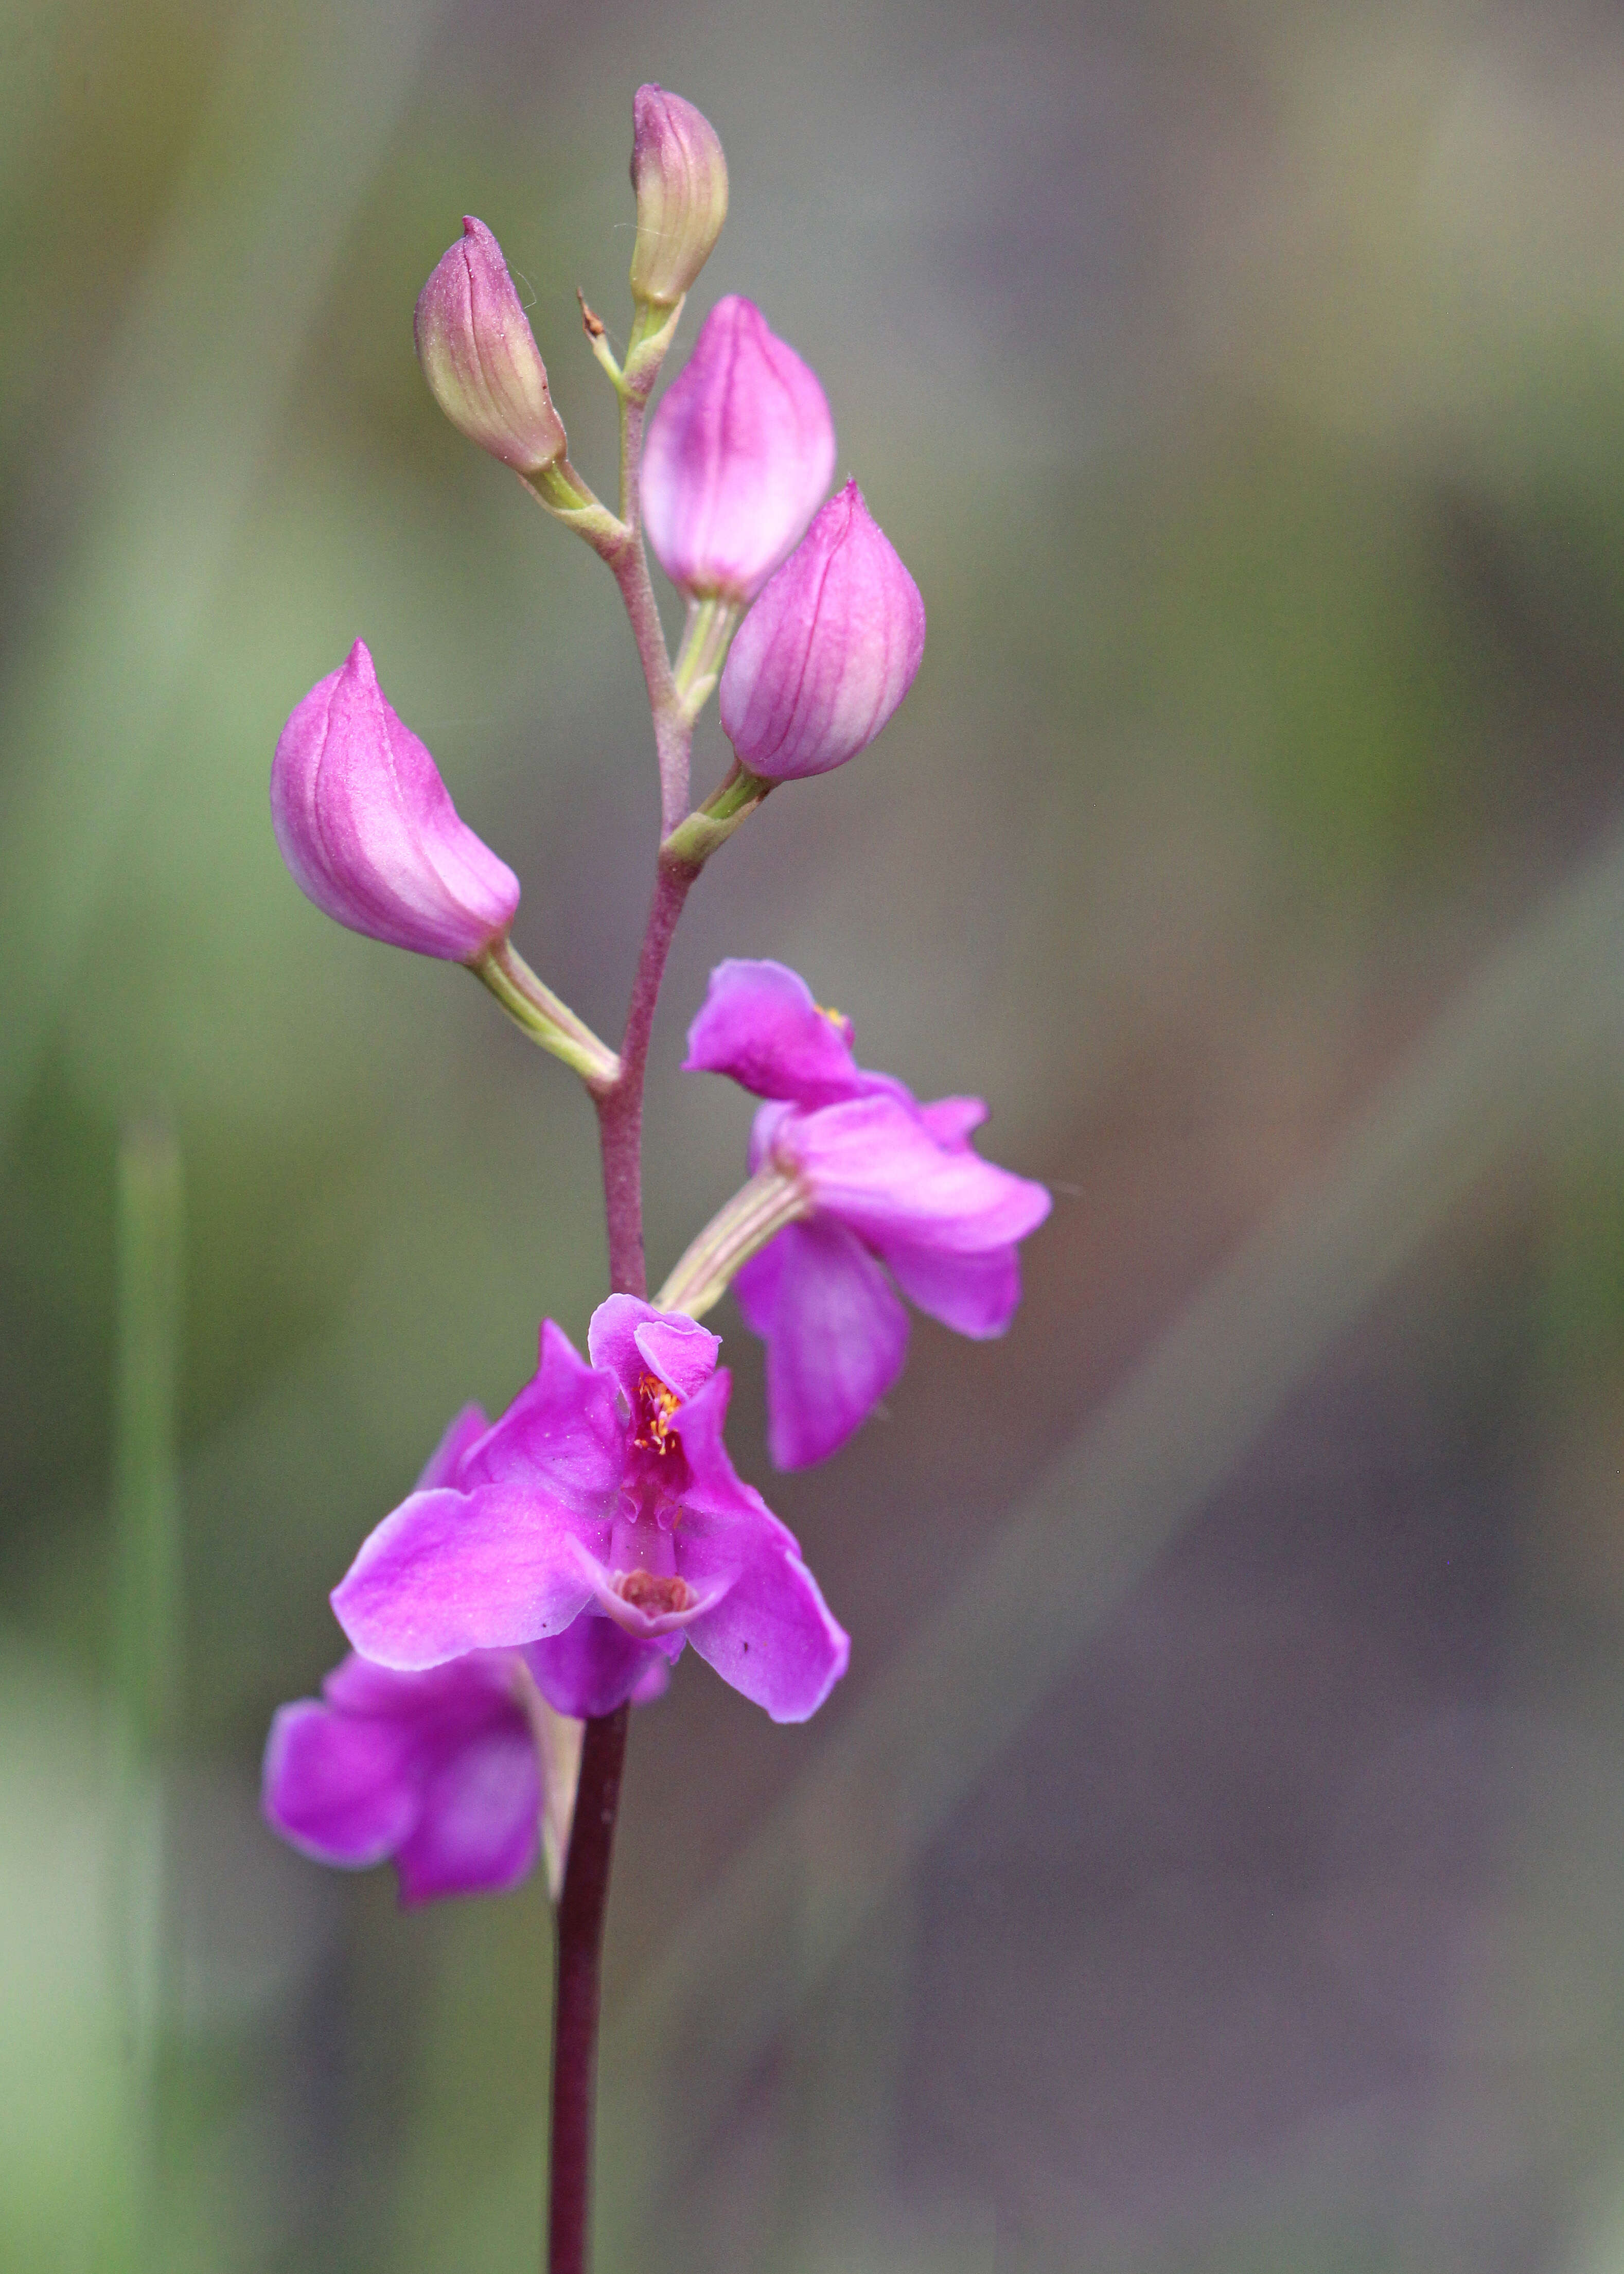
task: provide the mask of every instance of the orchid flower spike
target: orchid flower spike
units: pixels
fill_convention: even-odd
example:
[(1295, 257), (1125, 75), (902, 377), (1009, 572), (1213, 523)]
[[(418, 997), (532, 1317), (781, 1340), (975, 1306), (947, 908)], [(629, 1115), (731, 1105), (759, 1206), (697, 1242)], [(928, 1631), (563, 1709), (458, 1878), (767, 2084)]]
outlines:
[(497, 240), (483, 222), (467, 215), (462, 238), (448, 249), (432, 273), (418, 299), (413, 328), (417, 354), (432, 391), (447, 418), (465, 436), (526, 477), (538, 474), (566, 455), (567, 435), (551, 399), (547, 373)]
[(642, 472), (642, 497), (646, 531), (659, 563), (678, 587), (694, 599), (718, 598), (743, 607), (800, 541), (827, 489), (835, 464), (835, 433), (827, 400), (816, 376), (793, 350), (772, 334), (759, 310), (740, 296), (728, 296), (711, 309), (682, 373), (665, 392), (648, 428)]
[(594, 1312), (585, 1362), (555, 1323), (544, 1322), (538, 1373), (492, 1427), (460, 1445), (432, 1486), (421, 1487), (373, 1531), (331, 1600), (348, 1639), (366, 1659), (405, 1673), (430, 1668), (473, 1651), (523, 1648), (539, 1691), (558, 1712), (586, 1719), (611, 1712), (691, 1642), (697, 1654), (777, 1721), (801, 1721), (817, 1709), (846, 1667), (850, 1642), (831, 1615), (790, 1533), (735, 1472), (722, 1442), (730, 1379), (716, 1364), (718, 1339), (690, 1319), (620, 1293)]
[(742, 765), (762, 779), (777, 782), (822, 773), (846, 763), (874, 740), (902, 702), (920, 666), (925, 638), (925, 613), (918, 588), (851, 481), (820, 510), (800, 546), (765, 585), (738, 632), (722, 674), (719, 693), (721, 722)]
[(639, 87), (634, 101), (634, 141), (630, 177), (636, 201), (637, 228), (629, 279), (635, 300), (665, 308), (675, 307), (695, 280), (718, 238), (728, 209), (728, 179), (725, 154), (714, 127), (692, 103), (651, 83)]
[(357, 640), (344, 665), (319, 682), (293, 711), (278, 742), (269, 782), (272, 818), (279, 849), (297, 884), (315, 905), (347, 928), (420, 953), (473, 964), (506, 936), (518, 906), (521, 887), (513, 873), (458, 817), (431, 754), (383, 697), (365, 643)]
[(766, 1342), (770, 1452), (779, 1468), (796, 1468), (826, 1457), (844, 1442), (898, 1378), (910, 1327), (898, 1289), (929, 1315), (973, 1338), (996, 1337), (1007, 1329), (1021, 1295), (1017, 1244), (1043, 1222), (1052, 1204), (1047, 1189), (981, 1158), (969, 1140), (988, 1112), (981, 1099), (954, 1096), (921, 1104), (900, 1081), (856, 1065), (850, 1021), (816, 1005), (802, 978), (778, 962), (731, 960), (713, 971), (706, 1002), (690, 1029), (685, 1069), (724, 1073), (766, 1101), (756, 1118), (749, 1161), (754, 1173), (782, 1186), (782, 1206), (757, 1219), (785, 1225), (737, 1269), (733, 1287), (748, 1324)]

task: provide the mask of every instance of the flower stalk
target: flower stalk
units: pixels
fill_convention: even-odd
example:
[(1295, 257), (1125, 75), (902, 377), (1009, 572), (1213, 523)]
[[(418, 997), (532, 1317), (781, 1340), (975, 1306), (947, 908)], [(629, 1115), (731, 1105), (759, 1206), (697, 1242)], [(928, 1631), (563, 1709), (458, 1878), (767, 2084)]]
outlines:
[(733, 1196), (694, 1239), (655, 1298), (658, 1307), (700, 1318), (718, 1300), (739, 1269), (784, 1228), (810, 1212), (811, 1202), (798, 1185), (773, 1166), (762, 1170)]
[(595, 1093), (612, 1087), (620, 1074), (620, 1060), (563, 1001), (544, 984), (505, 936), (467, 966), (530, 1039), (572, 1067)]

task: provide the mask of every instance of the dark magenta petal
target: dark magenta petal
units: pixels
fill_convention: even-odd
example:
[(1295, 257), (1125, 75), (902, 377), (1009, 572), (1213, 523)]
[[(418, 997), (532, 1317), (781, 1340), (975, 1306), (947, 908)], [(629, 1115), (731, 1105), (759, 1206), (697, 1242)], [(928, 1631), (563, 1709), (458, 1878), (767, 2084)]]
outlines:
[(718, 698), (724, 728), (746, 768), (777, 782), (824, 772), (850, 760), (876, 737), (903, 700), (920, 666), (925, 642), (925, 611), (917, 586), (851, 482), (822, 508), (799, 547), (767, 583), (736, 635), (721, 677)]
[(904, 1293), (922, 1311), (959, 1334), (982, 1339), (1000, 1336), (1006, 1330), (1020, 1301), (1021, 1284), (1018, 1251), (1013, 1245), (969, 1255), (889, 1242), (882, 1251), (884, 1261)]
[(908, 1316), (882, 1269), (853, 1234), (830, 1216), (788, 1226), (740, 1272), (733, 1287), (748, 1324), (766, 1342), (770, 1452), (777, 1467), (792, 1470), (823, 1459), (843, 1444), (900, 1376), (908, 1339)]
[(465, 1492), (486, 1485), (523, 1484), (548, 1506), (568, 1509), (582, 1518), (611, 1515), (624, 1467), (625, 1427), (615, 1404), (613, 1383), (580, 1357), (561, 1329), (550, 1320), (543, 1322), (538, 1371), (486, 1434), (463, 1454), (457, 1482)]
[(686, 592), (748, 604), (801, 539), (828, 489), (836, 460), (835, 434), (827, 401), (816, 377), (795, 352), (771, 333), (758, 308), (736, 295), (718, 301), (702, 327), (688, 364), (664, 395), (648, 427), (640, 482), (649, 541), (667, 574)]
[(313, 1859), (333, 1865), (362, 1869), (391, 1855), (418, 1819), (417, 1731), (413, 1724), (348, 1717), (309, 1698), (281, 1707), (273, 1719), (263, 1766), (261, 1811), (274, 1829)]
[(455, 1416), (435, 1449), (418, 1480), (417, 1489), (426, 1490), (456, 1484), (462, 1457), (485, 1434), (490, 1426), (482, 1408), (470, 1403)]
[(279, 739), (272, 769), (269, 802), (277, 844), (295, 880), (313, 903), (341, 923), (371, 937), (431, 956), (474, 961), (508, 930), (521, 895), (517, 878), (459, 817), (431, 754), (383, 697), (365, 643), (357, 640), (344, 665), (318, 683), (293, 711)]
[(680, 1398), (687, 1398), (714, 1373), (720, 1339), (684, 1314), (662, 1312), (640, 1298), (616, 1293), (598, 1306), (589, 1325), (589, 1350), (595, 1367), (607, 1369), (629, 1401), (635, 1398), (642, 1376), (652, 1371)]
[(667, 1660), (658, 1643), (633, 1638), (611, 1619), (589, 1610), (578, 1617), (564, 1633), (532, 1645), (526, 1655), (540, 1693), (557, 1712), (584, 1719), (609, 1713), (628, 1698), (640, 1704), (663, 1693), (669, 1678)]
[(431, 1668), (468, 1651), (515, 1646), (561, 1630), (591, 1597), (577, 1558), (581, 1548), (601, 1559), (608, 1527), (553, 1505), (520, 1480), (466, 1494), (445, 1489), (413, 1495), (372, 1532), (332, 1597), (334, 1610), (353, 1647), (385, 1666), (406, 1671)]
[(881, 1249), (891, 1241), (964, 1254), (981, 1252), (1022, 1239), (1047, 1216), (1052, 1202), (1046, 1188), (984, 1161), (966, 1144), (940, 1145), (913, 1109), (892, 1098), (875, 1096), (785, 1118), (772, 1136), (772, 1158), (801, 1181), (817, 1203)]
[(711, 1071), (728, 1076), (759, 1096), (813, 1107), (862, 1095), (871, 1085), (853, 1059), (850, 1020), (818, 1005), (801, 975), (775, 960), (728, 959), (712, 970), (705, 1003), (689, 1029), (685, 1071)]
[(541, 1788), (533, 1739), (517, 1713), (504, 1726), (491, 1728), (444, 1756), (425, 1778), (417, 1822), (395, 1852), (402, 1901), (412, 1905), (446, 1895), (500, 1891), (514, 1885), (530, 1870), (538, 1852)]
[(686, 1515), (680, 1555), (683, 1575), (697, 1588), (722, 1591), (714, 1605), (686, 1630), (692, 1646), (726, 1681), (779, 1722), (801, 1722), (818, 1708), (847, 1667), (850, 1638), (834, 1620), (789, 1533), (763, 1506), (753, 1518), (736, 1516), (725, 1522)]

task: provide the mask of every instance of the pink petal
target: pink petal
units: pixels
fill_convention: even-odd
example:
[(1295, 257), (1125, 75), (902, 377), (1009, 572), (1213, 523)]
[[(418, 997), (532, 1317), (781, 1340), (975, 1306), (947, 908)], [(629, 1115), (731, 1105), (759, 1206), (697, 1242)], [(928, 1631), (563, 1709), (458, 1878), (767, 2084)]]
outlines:
[(365, 643), (357, 640), (344, 665), (318, 683), (291, 713), (276, 746), (270, 786), (273, 825), (284, 861), (306, 897), (338, 922), (371, 937), (431, 956), (471, 961), (508, 932), (521, 892), (512, 870), (459, 818), (431, 754), (383, 697)]
[(921, 1309), (956, 1332), (975, 1338), (989, 1338), (1005, 1333), (1020, 1300), (1021, 1283), (1018, 1250), (1012, 1246), (969, 1255), (889, 1242), (880, 1252), (903, 1293)]
[(334, 1610), (354, 1648), (387, 1667), (406, 1670), (430, 1668), (468, 1651), (515, 1646), (561, 1630), (590, 1598), (573, 1551), (579, 1542), (601, 1556), (608, 1528), (545, 1501), (517, 1481), (466, 1494), (445, 1489), (413, 1495), (374, 1529), (332, 1597)]
[(820, 1008), (801, 976), (774, 960), (728, 959), (712, 971), (704, 1005), (690, 1027), (685, 1071), (711, 1071), (729, 1076), (758, 1096), (814, 1107), (859, 1095), (868, 1087), (853, 1056), (851, 1023), (838, 1013)]
[(487, 1484), (524, 1483), (534, 1487), (550, 1506), (566, 1508), (583, 1517), (611, 1515), (624, 1469), (625, 1427), (615, 1404), (613, 1383), (580, 1357), (561, 1329), (549, 1319), (542, 1327), (538, 1371), (490, 1430), (463, 1454), (457, 1483), (466, 1492)]
[(638, 1298), (616, 1293), (598, 1306), (590, 1323), (588, 1343), (593, 1365), (612, 1374), (628, 1400), (635, 1399), (639, 1381), (651, 1371), (680, 1397), (688, 1397), (712, 1374), (721, 1340), (683, 1314), (664, 1313)]
[(641, 479), (645, 525), (655, 553), (673, 581), (690, 594), (720, 596), (744, 606), (797, 545), (828, 488), (835, 463), (835, 435), (827, 401), (817, 378), (792, 348), (771, 333), (760, 312), (747, 299), (731, 295), (718, 302), (704, 321), (688, 365), (665, 393), (648, 427)]
[(770, 1449), (776, 1466), (790, 1470), (823, 1459), (843, 1444), (896, 1382), (903, 1367), (908, 1337), (907, 1314), (878, 1264), (853, 1234), (830, 1216), (788, 1226), (739, 1273), (733, 1287), (748, 1325), (766, 1342)]
[(417, 1480), (417, 1489), (425, 1490), (456, 1484), (462, 1457), (485, 1433), (490, 1426), (482, 1408), (472, 1403), (462, 1409), (450, 1423)]
[(526, 1875), (538, 1850), (541, 1788), (533, 1741), (526, 1726), (515, 1720), (447, 1753), (425, 1778), (418, 1822), (395, 1852), (402, 1901), (410, 1905), (448, 1894), (490, 1892), (511, 1886)]
[(667, 1658), (658, 1644), (634, 1639), (611, 1620), (587, 1610), (561, 1634), (532, 1645), (527, 1654), (538, 1690), (555, 1711), (585, 1720), (611, 1712), (628, 1698), (640, 1703), (663, 1693), (669, 1677)]
[(320, 1863), (361, 1869), (386, 1859), (411, 1829), (419, 1811), (416, 1728), (401, 1723), (348, 1717), (315, 1700), (303, 1700), (280, 1707), (273, 1719), (264, 1758), (261, 1806), (267, 1822), (294, 1845)]
[(1028, 1234), (1049, 1214), (1052, 1200), (1045, 1188), (984, 1160), (966, 1145), (945, 1147), (937, 1142), (914, 1110), (892, 1098), (876, 1096), (786, 1117), (772, 1136), (773, 1158), (808, 1188), (819, 1208), (837, 1216), (870, 1244), (881, 1247), (891, 1241), (966, 1254), (1007, 1245)]
[(680, 1555), (683, 1576), (705, 1589), (724, 1589), (715, 1607), (688, 1627), (687, 1638), (698, 1654), (733, 1687), (781, 1723), (805, 1721), (823, 1701), (848, 1665), (850, 1639), (831, 1615), (817, 1586), (786, 1530), (763, 1508), (756, 1515), (720, 1519), (684, 1515)]

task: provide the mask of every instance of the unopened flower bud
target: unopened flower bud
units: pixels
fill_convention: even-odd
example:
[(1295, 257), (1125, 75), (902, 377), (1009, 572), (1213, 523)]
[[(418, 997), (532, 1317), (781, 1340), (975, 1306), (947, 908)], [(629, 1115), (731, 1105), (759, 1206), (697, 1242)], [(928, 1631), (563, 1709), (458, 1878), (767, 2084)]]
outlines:
[(471, 216), (464, 218), (462, 238), (447, 251), (426, 282), (417, 302), (414, 328), (417, 351), (430, 388), (450, 422), (469, 438), (524, 476), (536, 474), (562, 457), (568, 446), (565, 431), (552, 402), (546, 372), (499, 245), (485, 224)]
[(691, 287), (717, 241), (727, 212), (728, 189), (726, 157), (713, 126), (693, 104), (650, 83), (639, 88), (635, 98), (631, 180), (636, 200), (637, 229), (629, 282), (636, 301), (673, 307)]
[(279, 847), (296, 882), (314, 904), (347, 928), (420, 953), (464, 962), (476, 961), (507, 934), (520, 900), (519, 882), (504, 862), (459, 818), (428, 749), (404, 725), (381, 694), (367, 646), (358, 640), (342, 666), (320, 681), (293, 711), (277, 743), (270, 784), (272, 819)]
[(781, 781), (827, 772), (853, 757), (875, 738), (901, 703), (917, 673), (925, 644), (925, 611), (917, 586), (851, 482), (822, 508), (799, 547), (768, 582), (739, 630), (721, 678), (718, 704), (722, 723), (743, 766), (763, 780)]
[(747, 604), (799, 541), (828, 487), (835, 460), (835, 434), (827, 400), (816, 375), (791, 347), (773, 335), (757, 307), (739, 296), (718, 301), (703, 326), (688, 365), (664, 396), (649, 426), (642, 471), (642, 496), (646, 531), (657, 556), (674, 584), (692, 596)]

